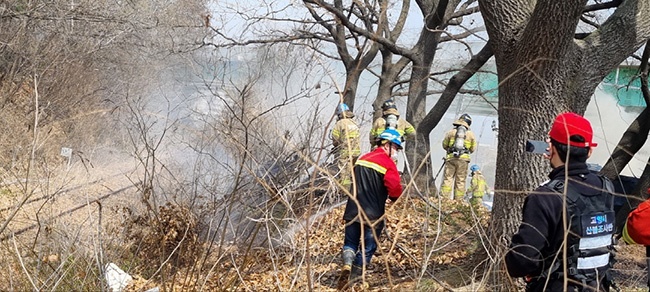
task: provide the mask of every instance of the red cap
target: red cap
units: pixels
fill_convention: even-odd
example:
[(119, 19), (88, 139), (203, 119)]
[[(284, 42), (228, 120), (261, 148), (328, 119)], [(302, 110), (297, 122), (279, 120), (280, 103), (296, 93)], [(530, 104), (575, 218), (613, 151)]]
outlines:
[[(590, 122), (582, 116), (571, 112), (559, 114), (554, 121), (549, 136), (553, 139), (560, 143), (576, 147), (586, 148), (587, 147), (596, 147), (597, 143), (592, 142), (593, 134), (592, 128)], [(570, 136), (577, 135), (584, 137), (585, 142), (580, 142), (570, 141)]]

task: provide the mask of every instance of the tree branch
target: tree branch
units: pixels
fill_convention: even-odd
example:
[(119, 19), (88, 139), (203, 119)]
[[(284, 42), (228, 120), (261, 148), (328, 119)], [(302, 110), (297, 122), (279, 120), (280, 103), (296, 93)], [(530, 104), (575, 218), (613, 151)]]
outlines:
[(427, 114), (422, 121), (417, 127), (417, 132), (426, 134), (430, 133), (440, 120), (449, 107), (459, 91), (466, 82), (494, 55), (491, 46), (491, 41), (488, 41), (482, 49), (475, 55), (471, 59), (461, 70), (450, 79), (444, 91), (441, 95), (438, 101), (434, 106)]
[(455, 12), (451, 15), (451, 19), (454, 19), (481, 12), (479, 6), (474, 6), (476, 7), (473, 7), (461, 10)]
[(459, 34), (454, 35), (450, 34), (446, 31), (442, 32), (447, 35), (441, 37), (439, 42), (445, 42), (457, 40), (461, 39), (466, 38), (477, 33), (481, 31), (485, 31), (485, 26), (481, 26), (479, 27), (475, 27), (465, 31)]
[(624, 1), (622, 0), (615, 0), (607, 2), (592, 4), (593, 5), (588, 5), (583, 9), (583, 13), (591, 12), (599, 10), (607, 9), (617, 7)]
[[(603, 61), (592, 64), (603, 76), (640, 48), (650, 37), (650, 1), (623, 1), (609, 18), (593, 33), (584, 39), (575, 41), (582, 49), (586, 53), (584, 56), (586, 61), (597, 58)], [(602, 58), (606, 55), (612, 56), (609, 58)]]
[(374, 41), (378, 42), (387, 49), (396, 54), (400, 55), (405, 56), (411, 59), (415, 57), (414, 52), (398, 46), (392, 41), (381, 36), (375, 33), (372, 33), (365, 29), (357, 26), (348, 19), (345, 16), (342, 11), (339, 10), (329, 4), (324, 2), (320, 0), (303, 0), (303, 2), (317, 5), (323, 8), (337, 17), (340, 22), (352, 32), (356, 33)]
[(649, 69), (650, 47), (650, 39), (646, 42), (643, 54), (641, 59), (641, 63), (639, 69), (640, 73), (641, 89), (646, 105), (646, 107), (650, 106), (650, 91), (648, 87), (648, 75)]
[[(650, 57), (650, 40), (647, 40), (640, 66), (641, 90), (646, 103), (646, 107), (633, 122), (628, 128), (618, 143), (616, 148), (601, 171), (602, 174), (608, 177), (612, 180), (616, 180), (622, 169), (626, 167), (629, 162), (645, 143), (650, 132), (650, 100), (650, 92), (648, 89), (648, 60)], [(640, 200), (627, 200), (628, 204), (624, 204), (617, 214), (616, 218), (617, 224), (616, 230), (620, 231), (630, 210), (638, 205), (642, 198), (645, 194), (645, 190), (648, 184), (648, 165), (646, 168), (640, 180), (632, 194), (628, 194)]]

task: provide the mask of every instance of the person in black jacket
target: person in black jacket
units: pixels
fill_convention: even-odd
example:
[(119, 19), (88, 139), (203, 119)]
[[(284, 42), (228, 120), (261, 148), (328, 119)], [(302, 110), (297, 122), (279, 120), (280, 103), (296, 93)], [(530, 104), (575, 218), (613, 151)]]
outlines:
[(524, 277), (527, 284), (526, 291), (608, 291), (608, 271), (612, 263), (612, 237), (614, 229), (614, 207), (611, 182), (589, 171), (586, 162), (596, 144), (592, 142), (593, 134), (589, 121), (574, 113), (565, 113), (557, 116), (549, 134), (549, 147), (545, 156), (550, 162), (552, 170), (549, 175), (550, 181), (543, 184), (527, 196), (524, 203), (522, 221), (517, 233), (513, 235), (505, 260), (508, 273), (513, 277)]
[(351, 189), (356, 191), (348, 198), (343, 217), (345, 224), (345, 235), (342, 253), (343, 265), (339, 279), (339, 289), (347, 287), (349, 278), (356, 280), (362, 273), (364, 266), (368, 265), (377, 248), (377, 241), (384, 227), (384, 217), (387, 200), (395, 201), (400, 197), (402, 190), (399, 174), (393, 159), (402, 148), (402, 144), (399, 132), (393, 129), (387, 129), (379, 135), (376, 149), (360, 157), (356, 162), (354, 168), (354, 178), (355, 188)]

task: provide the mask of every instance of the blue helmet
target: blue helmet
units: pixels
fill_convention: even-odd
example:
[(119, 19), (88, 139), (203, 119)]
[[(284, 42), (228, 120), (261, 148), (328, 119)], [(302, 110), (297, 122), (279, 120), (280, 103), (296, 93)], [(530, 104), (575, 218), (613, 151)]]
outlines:
[(402, 149), (402, 144), (400, 136), (401, 136), (399, 132), (397, 130), (393, 129), (386, 129), (379, 135), (378, 139), (381, 140), (386, 140), (394, 144), (400, 149)]
[(349, 111), (349, 108), (347, 104), (343, 103), (341, 103), (337, 108), (336, 114), (337, 113), (339, 115), (347, 111)]
[(480, 167), (478, 165), (474, 164), (470, 167), (471, 172), (475, 172), (480, 170)]

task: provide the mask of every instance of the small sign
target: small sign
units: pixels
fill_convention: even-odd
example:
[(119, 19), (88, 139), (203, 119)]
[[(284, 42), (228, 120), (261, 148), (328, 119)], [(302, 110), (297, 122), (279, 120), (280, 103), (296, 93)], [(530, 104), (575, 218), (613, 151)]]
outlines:
[(63, 147), (61, 149), (61, 154), (59, 155), (70, 158), (72, 154), (72, 150), (71, 148)]

